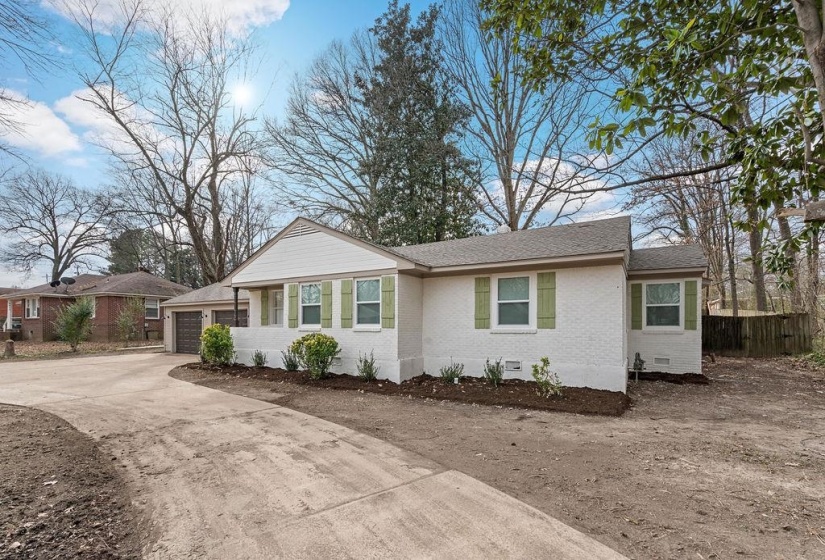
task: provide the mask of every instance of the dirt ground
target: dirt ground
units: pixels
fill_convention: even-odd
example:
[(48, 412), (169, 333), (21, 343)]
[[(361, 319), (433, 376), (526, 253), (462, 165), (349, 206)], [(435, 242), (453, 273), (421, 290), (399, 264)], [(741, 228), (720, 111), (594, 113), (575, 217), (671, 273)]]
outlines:
[(82, 434), (60, 418), (38, 410), (8, 405), (0, 405), (0, 523), (0, 558), (99, 559), (139, 558), (136, 524), (122, 479), (112, 458), (100, 452), (92, 439)]
[[(76, 353), (71, 352), (68, 344), (60, 341), (42, 342), (19, 341), (15, 342), (15, 357), (10, 359), (17, 360), (46, 359), (79, 357), (85, 355), (113, 353), (121, 353), (125, 351), (149, 351), (140, 349), (144, 347), (163, 347), (163, 341), (153, 341), (132, 342), (128, 350), (124, 350), (124, 342), (87, 342), (81, 343)], [(0, 344), (0, 360), (3, 360), (3, 340)]]
[(633, 407), (621, 417), (589, 416), (316, 388), (311, 386), (180, 369), (172, 371), (174, 377), (290, 407), (381, 438), (481, 480), (565, 522), (632, 558), (825, 558), (825, 374), (790, 359), (760, 361), (723, 359), (704, 368), (712, 383), (705, 385), (643, 381), (629, 384)]

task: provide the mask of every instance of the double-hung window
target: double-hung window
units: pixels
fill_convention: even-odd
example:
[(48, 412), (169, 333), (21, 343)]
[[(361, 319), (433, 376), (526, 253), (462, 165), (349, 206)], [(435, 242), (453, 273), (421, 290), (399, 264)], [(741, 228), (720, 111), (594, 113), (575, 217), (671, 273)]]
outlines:
[(89, 299), (90, 299), (92, 311), (91, 318), (94, 319), (96, 318), (96, 297), (94, 296), (90, 296)]
[(159, 319), (159, 300), (155, 298), (145, 298), (145, 319), (150, 320), (155, 319)]
[(30, 319), (34, 319), (39, 318), (40, 312), (40, 305), (39, 298), (25, 298), (25, 318)]
[(530, 322), (530, 279), (527, 275), (522, 277), (516, 277), (498, 278), (497, 283), (497, 313), (499, 326), (528, 326)]
[(269, 318), (270, 316), (270, 325), (283, 326), (284, 312), (284, 290), (273, 290), (270, 295), (270, 304), (271, 308)]
[(649, 283), (645, 285), (645, 323), (647, 327), (679, 327), (681, 323), (681, 284), (677, 282), (668, 282), (666, 283)]
[(380, 279), (356, 280), (356, 325), (379, 325), (381, 318), (380, 302), (381, 294)]
[(304, 284), (300, 286), (300, 299), (301, 325), (319, 326), (321, 323), (321, 287), (320, 283), (314, 283), (310, 284)]

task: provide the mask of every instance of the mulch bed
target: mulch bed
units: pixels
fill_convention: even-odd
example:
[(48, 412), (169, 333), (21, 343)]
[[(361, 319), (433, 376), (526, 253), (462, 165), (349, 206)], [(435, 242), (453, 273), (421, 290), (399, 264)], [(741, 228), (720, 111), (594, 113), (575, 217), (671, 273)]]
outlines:
[(0, 558), (99, 559), (140, 558), (140, 552), (135, 520), (123, 480), (112, 457), (103, 454), (92, 440), (58, 417), (38, 410), (8, 405), (0, 405), (0, 535)]
[[(639, 381), (662, 381), (677, 384), (700, 384), (705, 385), (710, 384), (710, 379), (703, 374), (690, 373), (684, 374), (676, 374), (660, 372), (653, 372), (643, 371), (638, 374)], [(635, 374), (631, 373), (629, 378), (634, 379)]]
[(269, 380), (336, 390), (349, 390), (399, 396), (452, 401), (492, 406), (514, 407), (592, 415), (620, 416), (631, 406), (631, 399), (623, 393), (586, 388), (564, 387), (562, 396), (545, 398), (537, 394), (535, 381), (505, 380), (498, 387), (494, 387), (481, 378), (462, 377), (459, 384), (448, 384), (436, 377), (421, 375), (398, 384), (380, 380), (367, 383), (354, 376), (343, 374), (332, 374), (321, 380), (313, 380), (308, 372), (288, 371), (279, 368), (255, 367), (236, 365), (221, 368), (200, 363), (191, 363), (181, 367), (213, 374)]

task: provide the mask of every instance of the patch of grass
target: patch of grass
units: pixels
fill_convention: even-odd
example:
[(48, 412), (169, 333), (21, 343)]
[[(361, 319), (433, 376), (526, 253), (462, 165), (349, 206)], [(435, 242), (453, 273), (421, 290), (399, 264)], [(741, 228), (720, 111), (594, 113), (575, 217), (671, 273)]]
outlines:
[(440, 377), (444, 383), (454, 383), (464, 374), (464, 365), (461, 363), (454, 363), (451, 359), (451, 364), (448, 366), (443, 366), (440, 370)]

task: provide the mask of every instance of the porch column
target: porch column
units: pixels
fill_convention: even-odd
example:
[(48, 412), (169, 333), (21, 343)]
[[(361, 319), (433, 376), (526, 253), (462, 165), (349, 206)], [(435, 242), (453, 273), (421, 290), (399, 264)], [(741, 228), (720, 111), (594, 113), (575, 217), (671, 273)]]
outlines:
[(12, 328), (13, 303), (12, 299), (7, 299), (7, 313), (6, 320), (4, 324), (4, 330), (11, 330)]
[(234, 312), (234, 326), (239, 328), (239, 304), (238, 300), (239, 296), (239, 287), (233, 287)]

